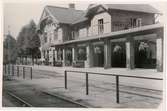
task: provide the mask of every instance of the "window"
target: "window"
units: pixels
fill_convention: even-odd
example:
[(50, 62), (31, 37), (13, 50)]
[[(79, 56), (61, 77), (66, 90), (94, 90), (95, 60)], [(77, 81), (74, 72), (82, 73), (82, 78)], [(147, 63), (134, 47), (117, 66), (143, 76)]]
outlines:
[(104, 23), (103, 25), (103, 19), (99, 19), (98, 22), (98, 34), (102, 34), (104, 30), (104, 25), (103, 27)]
[(79, 29), (79, 36), (80, 38), (85, 37), (87, 37), (87, 28), (86, 27), (84, 28)]
[(142, 22), (142, 19), (140, 18), (131, 18), (130, 21), (131, 27), (140, 27)]
[(137, 25), (139, 28), (142, 24), (142, 20), (143, 19), (139, 18), (137, 20)]
[(43, 52), (43, 58), (45, 58), (46, 54), (45, 49)]
[(58, 38), (58, 31), (56, 30), (54, 30), (54, 40), (57, 40)]
[(74, 40), (75, 38), (75, 32), (73, 30), (71, 33), (71, 39)]
[(49, 43), (51, 43), (51, 35), (49, 38)]
[(86, 48), (84, 47), (80, 47), (79, 49), (78, 47), (77, 54), (78, 54), (77, 59), (80, 60), (86, 60), (87, 59), (86, 54)]

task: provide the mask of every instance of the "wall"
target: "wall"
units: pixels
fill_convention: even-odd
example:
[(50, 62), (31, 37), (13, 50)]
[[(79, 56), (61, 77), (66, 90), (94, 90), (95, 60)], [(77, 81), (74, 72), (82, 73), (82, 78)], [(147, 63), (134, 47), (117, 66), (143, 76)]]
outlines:
[(130, 18), (141, 18), (142, 20), (142, 26), (145, 25), (150, 25), (154, 23), (154, 14), (152, 14), (137, 12), (123, 11), (115, 10), (110, 10), (109, 13), (111, 14), (112, 18), (112, 31), (124, 30), (125, 28), (124, 26), (120, 27), (116, 27), (118, 26), (114, 25), (120, 23), (127, 24), (130, 22)]
[(62, 24), (61, 26), (62, 30), (62, 41), (67, 41), (71, 39), (71, 31), (72, 31), (70, 26), (66, 24)]
[(100, 13), (94, 16), (91, 21), (91, 26), (89, 30), (89, 31), (91, 34), (89, 35), (98, 35), (98, 21), (99, 19), (103, 19), (104, 27), (104, 33), (108, 33), (111, 32), (111, 15), (107, 12), (102, 12), (104, 13)]
[(87, 37), (87, 28), (83, 28), (79, 30), (79, 36), (80, 38)]
[(63, 29), (62, 28), (58, 28), (58, 40), (55, 42), (62, 42), (63, 38)]
[[(154, 24), (154, 14), (152, 14), (137, 12), (123, 11), (117, 10), (109, 10), (109, 14), (108, 12), (103, 12), (99, 13), (94, 16), (93, 17), (90, 21), (90, 25), (89, 22), (89, 21), (84, 23), (80, 23), (79, 26), (77, 26), (79, 34), (79, 38), (85, 37), (89, 36), (98, 35), (98, 21), (99, 19), (103, 19), (104, 25), (104, 34), (107, 33), (111, 33), (109, 32), (114, 31), (125, 30), (125, 25), (129, 24), (130, 22), (130, 18), (141, 18), (142, 20), (142, 25), (141, 23), (142, 27), (144, 25), (149, 25)], [(124, 24), (121, 26), (117, 26), (114, 24), (118, 24), (120, 23)], [(75, 38), (77, 38), (76, 36)]]
[(87, 22), (82, 22), (78, 24), (77, 24), (73, 27), (73, 31), (75, 31), (75, 39), (80, 38), (87, 37), (88, 35), (88, 28), (90, 25), (89, 21), (85, 21)]

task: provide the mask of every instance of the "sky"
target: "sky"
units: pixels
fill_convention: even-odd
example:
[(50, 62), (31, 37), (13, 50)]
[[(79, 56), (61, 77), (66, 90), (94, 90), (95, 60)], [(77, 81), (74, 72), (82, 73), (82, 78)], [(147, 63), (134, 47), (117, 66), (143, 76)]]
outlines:
[[(11, 35), (16, 38), (22, 27), (27, 24), (33, 19), (37, 25), (38, 23), (40, 18), (43, 10), (46, 5), (50, 5), (64, 7), (68, 7), (69, 2), (65, 2), (49, 1), (50, 2), (42, 1), (38, 1), (34, 2), (6, 2), (3, 4), (3, 8), (4, 26), (4, 34), (7, 34), (10, 29), (10, 31)], [(162, 22), (163, 23), (166, 16), (167, 4), (167, 3), (159, 2), (157, 3), (153, 3), (149, 4), (156, 8), (161, 12), (164, 14), (160, 17), (160, 22)], [(88, 6), (90, 3), (82, 1), (83, 2), (72, 2), (75, 3), (76, 9), (82, 10), (86, 10)]]

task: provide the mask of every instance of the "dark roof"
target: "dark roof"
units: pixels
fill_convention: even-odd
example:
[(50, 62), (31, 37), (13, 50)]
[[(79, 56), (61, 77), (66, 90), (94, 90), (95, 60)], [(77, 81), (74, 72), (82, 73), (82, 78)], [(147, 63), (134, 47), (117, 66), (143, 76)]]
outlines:
[(150, 5), (146, 4), (105, 4), (109, 7), (107, 8), (114, 9), (122, 10), (133, 11), (141, 12), (150, 13), (161, 13), (159, 11)]
[(85, 12), (81, 10), (77, 10), (73, 9), (60, 7), (52, 6), (46, 6), (47, 8), (56, 19), (61, 23), (71, 24), (74, 23), (74, 22), (84, 18)]
[[(50, 12), (60, 23), (73, 24), (79, 23), (85, 21), (89, 19), (85, 16), (91, 9), (100, 5), (94, 4), (94, 6), (91, 6), (91, 7), (86, 10), (88, 11), (77, 10), (68, 8), (53, 6), (46, 6), (46, 7)], [(121, 10), (132, 11), (138, 12), (153, 13), (161, 13), (158, 10), (151, 6), (147, 4), (106, 4), (101, 6), (104, 6), (105, 8)]]

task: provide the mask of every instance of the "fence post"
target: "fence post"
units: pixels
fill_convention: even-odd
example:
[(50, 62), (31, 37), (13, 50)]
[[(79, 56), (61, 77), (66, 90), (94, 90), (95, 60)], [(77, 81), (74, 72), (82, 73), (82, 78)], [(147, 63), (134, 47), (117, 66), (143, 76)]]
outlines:
[(65, 74), (64, 77), (65, 75), (64, 81), (65, 79), (65, 89), (67, 89), (67, 71), (65, 69)]
[(116, 102), (119, 103), (119, 77), (120, 76), (116, 75)]
[(7, 76), (7, 70), (8, 72), (7, 66), (5, 63), (5, 73)]
[(3, 68), (3, 75), (6, 75), (6, 63)]
[(8, 76), (8, 65), (6, 65), (6, 73)]
[(88, 72), (86, 72), (86, 95), (90, 94), (89, 93), (89, 89), (88, 78)]
[(17, 66), (17, 75), (19, 78), (19, 66)]
[(32, 66), (30, 69), (30, 77), (32, 81)]
[(10, 75), (10, 63), (8, 66), (8, 75)]
[(25, 79), (25, 67), (23, 65), (23, 79)]
[(12, 63), (12, 76), (14, 76), (14, 65)]

